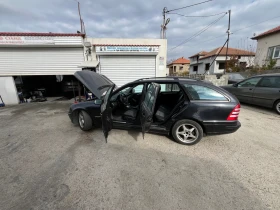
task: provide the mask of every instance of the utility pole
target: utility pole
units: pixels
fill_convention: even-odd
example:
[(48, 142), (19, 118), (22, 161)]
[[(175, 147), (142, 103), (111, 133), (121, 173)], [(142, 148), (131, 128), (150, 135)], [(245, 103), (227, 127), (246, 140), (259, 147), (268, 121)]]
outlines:
[(161, 26), (161, 39), (164, 39), (165, 37), (165, 32), (166, 26), (165, 28), (166, 14), (167, 9), (165, 6), (163, 9), (163, 14), (162, 12), (163, 16), (163, 22)]
[(166, 31), (167, 27), (166, 27), (169, 22), (170, 22), (170, 18), (167, 18), (166, 20), (166, 15), (168, 11), (166, 7), (164, 7), (163, 10), (163, 22), (161, 26), (161, 33), (160, 37), (161, 39), (165, 39), (166, 37)]
[(229, 15), (228, 28), (227, 32), (228, 34), (227, 42), (226, 55), (225, 67), (224, 74), (226, 73), (227, 65), (228, 50), (229, 41), (230, 37), (230, 30), (231, 16), (231, 10), (229, 10), (228, 13)]
[(78, 10), (80, 19), (81, 33), (85, 33), (83, 31), (83, 27), (81, 15), (80, 10), (80, 4), (78, 1)]

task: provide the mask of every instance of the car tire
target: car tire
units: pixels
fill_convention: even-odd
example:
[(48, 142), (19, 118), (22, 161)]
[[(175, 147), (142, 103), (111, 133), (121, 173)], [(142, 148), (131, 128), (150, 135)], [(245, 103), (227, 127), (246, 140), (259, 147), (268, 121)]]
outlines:
[(93, 126), (92, 120), (88, 113), (82, 110), (81, 110), (78, 115), (78, 123), (81, 130), (86, 131), (91, 130)]
[(172, 135), (176, 142), (177, 142), (184, 145), (193, 145), (197, 143), (202, 139), (203, 135), (203, 130), (201, 126), (196, 122), (191, 120), (181, 120), (177, 122), (176, 122), (172, 129)]
[(279, 100), (275, 102), (274, 107), (275, 111), (279, 114), (280, 114), (280, 100)]

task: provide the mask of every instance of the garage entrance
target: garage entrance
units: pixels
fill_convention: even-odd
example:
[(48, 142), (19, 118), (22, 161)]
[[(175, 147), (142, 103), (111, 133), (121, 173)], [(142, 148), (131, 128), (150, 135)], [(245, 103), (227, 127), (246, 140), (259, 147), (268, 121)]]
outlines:
[(103, 74), (112, 80), (119, 87), (127, 83), (138, 79), (152, 77), (156, 76), (156, 55), (99, 55), (99, 70), (101, 74)]
[(84, 61), (83, 52), (83, 48), (79, 47), (37, 47), (39, 48), (31, 47), (0, 47), (0, 76), (17, 75), (73, 75), (76, 71), (81, 70), (77, 67)]

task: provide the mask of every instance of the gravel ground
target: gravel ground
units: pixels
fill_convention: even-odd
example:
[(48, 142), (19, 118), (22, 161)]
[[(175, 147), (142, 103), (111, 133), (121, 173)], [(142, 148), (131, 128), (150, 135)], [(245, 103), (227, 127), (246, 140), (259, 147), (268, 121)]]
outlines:
[(84, 132), (70, 123), (67, 114), (69, 104), (64, 102), (48, 103), (39, 104), (26, 104), (8, 107), (0, 109), (0, 209), (7, 209), (113, 209), (157, 209), (161, 210), (180, 209), (239, 209), (261, 209), (280, 209), (280, 126), (280, 117), (272, 111), (261, 108), (243, 105), (240, 116), (242, 127), (234, 134), (219, 136), (206, 137), (195, 146), (185, 146), (177, 144), (165, 136), (147, 134), (143, 140), (141, 134), (137, 132), (118, 130), (113, 130), (110, 134), (107, 145), (100, 129)]

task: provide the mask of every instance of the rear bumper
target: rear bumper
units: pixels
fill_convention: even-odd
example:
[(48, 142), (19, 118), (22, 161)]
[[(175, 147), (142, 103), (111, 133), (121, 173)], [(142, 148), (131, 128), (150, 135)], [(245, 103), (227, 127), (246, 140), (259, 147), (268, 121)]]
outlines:
[(204, 123), (206, 130), (206, 134), (209, 135), (214, 135), (227, 134), (236, 132), (241, 126), (241, 123), (238, 121), (215, 121), (211, 122), (204, 122)]

